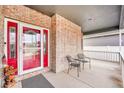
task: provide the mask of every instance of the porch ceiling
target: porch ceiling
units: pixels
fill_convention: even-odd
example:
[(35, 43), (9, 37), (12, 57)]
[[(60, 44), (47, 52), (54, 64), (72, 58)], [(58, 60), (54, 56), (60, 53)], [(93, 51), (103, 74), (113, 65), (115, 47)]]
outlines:
[(57, 13), (62, 16), (81, 26), (82, 27), (82, 31), (85, 32), (89, 32), (93, 31), (92, 32), (97, 30), (98, 31), (99, 29), (103, 29), (112, 27), (116, 27), (119, 26), (120, 18), (121, 6), (119, 5), (26, 5), (26, 6), (41, 12), (49, 16), (51, 16), (56, 13)]

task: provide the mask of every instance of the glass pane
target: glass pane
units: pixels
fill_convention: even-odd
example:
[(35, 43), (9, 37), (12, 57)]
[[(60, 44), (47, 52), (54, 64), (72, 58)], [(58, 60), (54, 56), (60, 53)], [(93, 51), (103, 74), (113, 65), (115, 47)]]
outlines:
[(47, 50), (46, 47), (46, 33), (44, 33), (44, 35), (43, 39), (44, 37), (43, 42), (43, 47), (44, 45), (43, 49), (44, 47), (44, 53), (45, 55)]
[(41, 36), (40, 35), (40, 30), (30, 28), (26, 27), (23, 27), (23, 49), (24, 47), (23, 52), (23, 70), (28, 70), (34, 68), (42, 66), (41, 65), (41, 55), (40, 42), (41, 44), (40, 40)]
[(40, 67), (41, 66), (40, 59), (40, 49), (23, 49), (23, 70), (27, 70), (33, 68)]
[(40, 47), (40, 33), (36, 32), (32, 30), (26, 30), (28, 31), (24, 31), (23, 34), (23, 47), (25, 48), (29, 47), (27, 48)]
[(11, 27), (9, 28), (10, 36), (10, 58), (16, 58), (16, 28), (15, 27)]

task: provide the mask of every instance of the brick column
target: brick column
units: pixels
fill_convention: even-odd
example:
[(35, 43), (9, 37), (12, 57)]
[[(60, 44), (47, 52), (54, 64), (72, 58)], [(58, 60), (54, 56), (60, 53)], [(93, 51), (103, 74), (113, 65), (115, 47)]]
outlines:
[(52, 40), (54, 40), (55, 43), (54, 44), (52, 47), (53, 50), (54, 48), (53, 54), (51, 54), (55, 56), (52, 59), (52, 66), (53, 64), (52, 70), (53, 68), (55, 72), (59, 72), (64, 70), (67, 69), (68, 65), (67, 61), (65, 57), (68, 55), (70, 55), (74, 57), (78, 54), (77, 53), (81, 52), (81, 39), (82, 35), (81, 31), (81, 27), (66, 19), (57, 14), (55, 14), (52, 18), (52, 33), (55, 35), (51, 37), (53, 37)]

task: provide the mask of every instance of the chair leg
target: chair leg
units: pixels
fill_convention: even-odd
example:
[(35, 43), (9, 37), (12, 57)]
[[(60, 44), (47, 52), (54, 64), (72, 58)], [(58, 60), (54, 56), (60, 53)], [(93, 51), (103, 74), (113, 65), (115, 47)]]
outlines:
[(83, 64), (83, 71), (84, 69), (84, 62)]
[(79, 77), (79, 67), (77, 67), (77, 77)]
[(81, 73), (81, 66), (79, 68)]
[(72, 68), (72, 66), (70, 66), (70, 71)]
[(69, 75), (70, 66), (68, 68), (68, 73)]
[(89, 62), (89, 69), (91, 69), (91, 62)]

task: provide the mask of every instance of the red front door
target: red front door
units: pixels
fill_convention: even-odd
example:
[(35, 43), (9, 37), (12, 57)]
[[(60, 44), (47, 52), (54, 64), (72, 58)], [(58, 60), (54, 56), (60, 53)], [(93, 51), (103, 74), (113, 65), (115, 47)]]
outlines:
[(43, 57), (44, 60), (44, 67), (48, 67), (48, 30), (43, 30), (43, 44), (44, 56), (43, 54), (44, 58)]
[(7, 21), (7, 59), (8, 65), (12, 66), (17, 69), (17, 39), (18, 25), (16, 22)]
[[(7, 54), (6, 52), (7, 57), (7, 61), (8, 65), (12, 66), (18, 70), (18, 65), (17, 63), (19, 63), (20, 68), (22, 69), (17, 72), (25, 71), (40, 67), (44, 67), (48, 67), (48, 52), (49, 54), (48, 47), (48, 30), (44, 29), (43, 32), (41, 32), (40, 27), (32, 26), (27, 26), (20, 24), (22, 25), (17, 24), (20, 23), (12, 20), (8, 20), (6, 21), (5, 21), (7, 26), (5, 31), (7, 32), (7, 40), (6, 38), (7, 46)], [(18, 62), (18, 55), (20, 61)], [(18, 48), (20, 52), (18, 54)], [(18, 28), (19, 26), (23, 28)], [(43, 54), (42, 52), (41, 48), (42, 50), (43, 48)], [(43, 63), (43, 66), (42, 65), (41, 63)], [(19, 36), (20, 38), (17, 37)], [(18, 47), (19, 46), (21, 47)]]
[(23, 46), (23, 71), (28, 70), (30, 70), (34, 68), (41, 67), (41, 31), (37, 29), (23, 26), (23, 34), (22, 38)]

